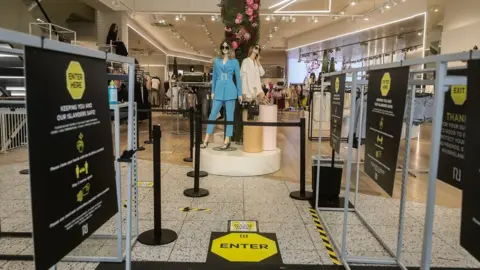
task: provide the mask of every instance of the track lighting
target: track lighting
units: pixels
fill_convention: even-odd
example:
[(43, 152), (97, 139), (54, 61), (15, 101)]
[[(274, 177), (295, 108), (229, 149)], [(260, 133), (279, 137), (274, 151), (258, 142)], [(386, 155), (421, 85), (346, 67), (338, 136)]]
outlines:
[(290, 18), (291, 22), (295, 23), (296, 22), (296, 18), (292, 16)]
[(418, 31), (417, 34), (418, 36), (422, 36), (423, 34), (423, 32), (422, 31)]
[(340, 17), (337, 16), (333, 16), (333, 20), (336, 20)]
[(316, 17), (314, 17), (313, 22), (316, 23), (318, 22), (318, 18)]
[(270, 21), (271, 19), (270, 15), (269, 14), (266, 18), (266, 21)]
[(117, 0), (112, 0), (112, 4), (113, 6), (117, 6), (119, 3), (119, 1)]
[(133, 11), (130, 13), (130, 17), (133, 19), (134, 18), (136, 14), (135, 11)]
[(343, 15), (346, 13), (343, 11), (342, 11), (338, 14)]
[(364, 18), (365, 21), (369, 21), (370, 19), (370, 15), (365, 15)]
[(358, 4), (358, 0), (350, 0), (349, 3), (349, 5), (354, 6), (357, 4)]
[(176, 22), (177, 21), (181, 20), (180, 19), (180, 18), (177, 14), (175, 17)]
[(386, 8), (384, 9), (390, 9), (392, 7), (389, 1), (387, 2), (386, 2), (384, 7)]
[(278, 26), (275, 26), (273, 27), (274, 31), (278, 31)]

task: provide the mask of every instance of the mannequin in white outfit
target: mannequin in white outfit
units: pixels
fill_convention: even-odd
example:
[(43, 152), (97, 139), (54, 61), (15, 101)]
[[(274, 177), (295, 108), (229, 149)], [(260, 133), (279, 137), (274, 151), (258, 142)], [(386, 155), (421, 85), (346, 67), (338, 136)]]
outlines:
[(261, 101), (264, 97), (264, 93), (262, 89), (260, 76), (264, 76), (265, 72), (259, 60), (261, 50), (259, 44), (254, 46), (250, 47), (248, 55), (250, 56), (243, 60), (241, 68), (242, 86), (243, 94), (245, 101)]

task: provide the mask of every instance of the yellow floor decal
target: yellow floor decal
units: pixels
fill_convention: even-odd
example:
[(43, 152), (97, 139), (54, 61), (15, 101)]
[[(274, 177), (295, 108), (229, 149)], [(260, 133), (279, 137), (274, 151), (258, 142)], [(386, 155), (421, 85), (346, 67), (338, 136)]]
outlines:
[(312, 216), (312, 218), (314, 222), (322, 240), (326, 249), (333, 263), (333, 264), (337, 265), (341, 265), (341, 264), (338, 258), (332, 245), (331, 244), (327, 234), (324, 229), (316, 212), (315, 209), (311, 208), (309, 210)]

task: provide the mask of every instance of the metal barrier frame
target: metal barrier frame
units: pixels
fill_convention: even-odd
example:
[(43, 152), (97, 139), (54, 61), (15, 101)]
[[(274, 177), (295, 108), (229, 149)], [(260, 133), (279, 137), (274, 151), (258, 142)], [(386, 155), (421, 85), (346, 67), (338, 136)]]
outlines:
[[(137, 125), (134, 98), (135, 64), (133, 58), (103, 52), (39, 37), (0, 28), (0, 40), (8, 43), (34, 47), (105, 60), (107, 62), (115, 62), (128, 65), (129, 74), (124, 76), (124, 79), (128, 80), (128, 103), (109, 106), (115, 114), (114, 129), (115, 153), (117, 160), (115, 161), (117, 193), (117, 200), (118, 212), (116, 217), (117, 223), (117, 230), (115, 235), (92, 235), (91, 238), (117, 238), (117, 256), (113, 257), (83, 256), (68, 256), (63, 259), (69, 261), (100, 262), (122, 262), (125, 257), (127, 264), (126, 268), (130, 269), (132, 247), (136, 243), (138, 234), (138, 204), (137, 179), (137, 154), (135, 153), (132, 158), (132, 162), (127, 163), (128, 170), (127, 189), (127, 203), (126, 234), (123, 238), (122, 227), (121, 178), (120, 164), (117, 159), (121, 156), (120, 149), (120, 124), (119, 109), (122, 107), (128, 107), (128, 120), (127, 151), (137, 150), (136, 139), (136, 133)], [(0, 52), (12, 55), (22, 56), (25, 50), (0, 48)], [(129, 240), (124, 248), (122, 242), (125, 238)], [(134, 217), (132, 215), (132, 206), (135, 201)], [(132, 225), (135, 227), (132, 235)]]
[[(391, 250), (367, 221), (357, 207), (357, 203), (359, 175), (359, 164), (357, 159), (357, 170), (354, 198), (355, 203), (354, 208), (349, 209), (351, 177), (353, 158), (353, 133), (349, 133), (348, 142), (348, 154), (344, 209), (324, 208), (318, 207), (318, 187), (315, 202), (315, 209), (328, 234), (332, 235), (331, 230), (322, 216), (322, 211), (344, 211), (344, 220), (341, 246), (339, 246), (334, 237), (331, 237), (332, 243), (346, 269), (351, 270), (349, 263), (355, 263), (377, 265), (396, 265), (405, 270), (407, 269), (402, 260), (402, 253), (403, 231), (408, 175), (408, 166), (403, 166), (402, 173), (402, 186), (399, 219), (399, 230), (397, 236), (397, 249), (396, 254)], [(430, 270), (436, 189), (439, 152), (445, 93), (450, 85), (467, 85), (467, 79), (463, 76), (447, 76), (448, 62), (463, 61), (475, 59), (480, 59), (480, 52), (467, 52), (432, 56), (373, 66), (351, 69), (325, 74), (321, 77), (328, 77), (348, 73), (352, 73), (352, 88), (356, 90), (357, 86), (368, 85), (368, 80), (359, 80), (358, 72), (406, 66), (423, 65), (430, 63), (435, 63), (435, 69), (410, 70), (410, 74), (436, 72), (435, 80), (423, 80), (409, 79), (408, 85), (435, 85), (434, 106), (435, 110), (433, 120), (431, 142), (427, 197), (421, 265), (422, 270)], [(393, 258), (374, 258), (362, 256), (347, 256), (347, 229), (349, 212), (354, 213), (388, 252)], [(413, 105), (407, 110), (408, 124), (406, 132), (406, 143), (404, 164), (408, 165), (410, 156), (411, 127), (413, 116), (411, 112)], [(413, 104), (415, 98), (414, 91), (412, 87), (407, 92), (407, 101)], [(356, 91), (352, 91), (351, 111), (355, 110)], [(320, 180), (320, 165), (318, 162), (316, 181), (319, 188)], [(321, 154), (321, 138), (319, 139), (318, 154)], [(353, 121), (351, 121), (349, 130), (353, 130)], [(361, 110), (363, 110), (363, 90), (362, 95)], [(322, 93), (325, 88), (322, 83)], [(361, 154), (357, 153), (358, 160)]]

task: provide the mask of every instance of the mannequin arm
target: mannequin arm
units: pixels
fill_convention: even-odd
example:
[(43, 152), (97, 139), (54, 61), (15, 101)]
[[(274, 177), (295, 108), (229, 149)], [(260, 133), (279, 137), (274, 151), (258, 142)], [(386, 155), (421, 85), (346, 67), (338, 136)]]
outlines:
[(242, 63), (241, 68), (242, 86), (243, 92), (247, 97), (251, 96), (250, 88), (249, 84), (248, 75), (248, 61), (244, 60)]
[(213, 97), (215, 89), (216, 82), (217, 78), (216, 67), (215, 68), (216, 62), (214, 58), (213, 66), (212, 83), (212, 87), (211, 91), (212, 97)]
[(237, 96), (237, 97), (241, 97), (242, 95), (242, 86), (240, 72), (240, 68), (239, 63), (237, 59), (235, 59), (234, 62), (234, 70), (236, 78)]
[(258, 62), (260, 74), (260, 78), (261, 77), (265, 75), (265, 69), (264, 71), (262, 64), (261, 66), (260, 62)]

